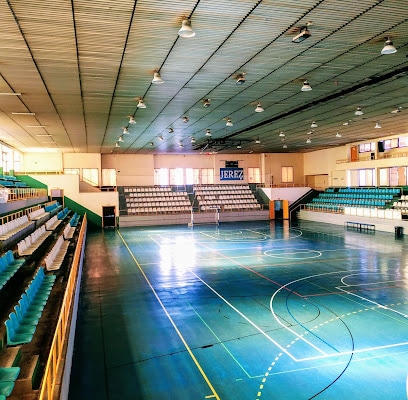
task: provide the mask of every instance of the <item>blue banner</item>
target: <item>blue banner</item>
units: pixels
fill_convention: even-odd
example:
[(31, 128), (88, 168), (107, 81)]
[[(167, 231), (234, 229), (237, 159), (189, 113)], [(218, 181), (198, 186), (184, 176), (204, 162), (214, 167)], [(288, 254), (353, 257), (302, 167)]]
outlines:
[(244, 180), (244, 172), (243, 168), (220, 168), (220, 180)]

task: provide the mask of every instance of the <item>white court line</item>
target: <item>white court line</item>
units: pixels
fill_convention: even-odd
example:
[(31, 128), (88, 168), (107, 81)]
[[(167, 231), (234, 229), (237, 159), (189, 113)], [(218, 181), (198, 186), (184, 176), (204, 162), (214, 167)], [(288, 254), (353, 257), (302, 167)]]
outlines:
[(257, 330), (270, 341), (274, 344), (283, 352), (289, 356), (292, 360), (297, 361), (298, 361), (295, 357), (291, 355), (288, 351), (273, 339), (264, 331), (253, 322), (246, 316), (241, 312), (220, 294), (196, 274), (193, 271), (189, 270), (192, 275), (193, 275), (206, 286), (215, 294), (222, 300), (231, 308), (236, 312), (243, 318), (248, 322)]
[[(352, 353), (362, 353), (364, 352), (408, 345), (408, 342), (399, 343), (356, 350), (329, 354), (326, 353), (310, 343), (304, 338), (281, 323), (274, 312), (272, 306), (273, 300), (277, 293), (293, 283), (311, 278), (322, 276), (342, 273), (351, 271), (336, 271), (313, 275), (295, 280), (288, 283), (283, 286), (276, 291), (271, 298), (270, 305), (272, 314), (277, 322), (284, 328), (289, 331), (303, 341), (313, 347), (322, 354), (317, 356), (302, 358), (297, 358), (291, 354), (288, 350), (273, 339), (265, 332), (234, 306), (220, 294), (190, 269), (187, 270), (206, 286), (231, 308), (249, 323), (265, 337), (279, 348), (283, 352), (296, 362), (310, 361), (346, 355), (350, 355)], [(158, 246), (162, 246), (159, 242), (149, 235), (150, 238), (158, 244)]]
[(281, 322), (274, 311), (273, 306), (273, 301), (276, 295), (282, 290), (286, 288), (294, 283), (304, 280), (317, 277), (347, 272), (349, 271), (335, 271), (333, 272), (317, 274), (305, 277), (289, 282), (281, 287), (277, 290), (275, 292), (272, 296), (270, 302), (270, 309), (272, 314), (275, 319), (282, 327), (290, 332), (295, 336), (309, 345), (315, 349), (319, 352), (328, 357), (328, 354), (311, 343), (305, 339), (303, 335), (300, 335), (282, 323)]
[[(375, 305), (379, 308), (388, 310), (399, 315), (400, 315), (405, 318), (408, 318), (408, 315), (405, 314), (389, 307), (381, 304), (377, 302), (360, 295), (356, 294), (344, 289), (340, 286), (339, 286), (335, 288), (347, 294), (358, 298), (369, 303), (371, 303)], [(349, 287), (355, 287), (353, 286), (346, 286)]]

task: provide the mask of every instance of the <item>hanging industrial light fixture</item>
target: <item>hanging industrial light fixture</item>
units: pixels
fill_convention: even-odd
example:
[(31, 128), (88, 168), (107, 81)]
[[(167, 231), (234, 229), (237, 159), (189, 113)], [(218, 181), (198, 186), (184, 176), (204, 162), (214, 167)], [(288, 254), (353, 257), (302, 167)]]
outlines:
[(264, 109), (261, 105), (261, 103), (258, 103), (255, 109), (256, 110), (254, 111), (259, 113), (264, 111)]
[(179, 37), (188, 38), (195, 36), (195, 33), (193, 29), (192, 30), (191, 22), (189, 19), (185, 19), (182, 21), (182, 25), (180, 30), (178, 32)]
[(381, 129), (381, 124), (377, 121), (375, 125), (375, 129)]
[(383, 49), (381, 50), (381, 54), (384, 55), (393, 54), (397, 52), (397, 50), (393, 44), (392, 40), (388, 37), (385, 42)]
[(358, 116), (360, 116), (364, 114), (361, 108), (362, 107), (357, 107), (356, 112), (355, 110), (355, 115)]
[(143, 99), (139, 99), (138, 101), (137, 108), (141, 109), (145, 109), (146, 107), (145, 103), (144, 103)]
[(311, 91), (312, 89), (311, 85), (309, 84), (308, 80), (305, 80), (302, 87), (301, 86), (301, 91), (305, 92), (306, 91)]
[(231, 118), (228, 118), (226, 124), (226, 126), (230, 127), (234, 126), (233, 125)]
[(212, 135), (210, 129), (207, 129), (206, 132), (205, 136), (211, 137)]
[(165, 82), (163, 81), (159, 72), (154, 72), (154, 76), (152, 82), (154, 84), (161, 84)]
[(136, 121), (134, 117), (132, 116), (128, 116), (129, 120), (129, 124), (136, 124)]

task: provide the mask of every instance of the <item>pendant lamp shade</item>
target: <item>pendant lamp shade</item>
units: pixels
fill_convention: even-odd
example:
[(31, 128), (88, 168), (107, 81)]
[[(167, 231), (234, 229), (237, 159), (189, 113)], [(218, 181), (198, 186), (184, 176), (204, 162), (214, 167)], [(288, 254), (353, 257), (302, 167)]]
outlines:
[(154, 84), (160, 84), (164, 83), (164, 82), (161, 77), (159, 72), (154, 72), (154, 76), (152, 82)]
[(182, 20), (182, 24), (181, 28), (178, 32), (179, 37), (188, 38), (195, 36), (195, 32), (193, 30), (191, 25), (191, 21), (187, 19)]
[(384, 46), (381, 52), (382, 56), (383, 55), (393, 54), (397, 52), (397, 50), (393, 44), (393, 43), (389, 37), (385, 42)]
[(312, 89), (312, 88), (307, 80), (305, 80), (301, 89), (301, 91), (305, 92), (306, 91), (311, 91)]

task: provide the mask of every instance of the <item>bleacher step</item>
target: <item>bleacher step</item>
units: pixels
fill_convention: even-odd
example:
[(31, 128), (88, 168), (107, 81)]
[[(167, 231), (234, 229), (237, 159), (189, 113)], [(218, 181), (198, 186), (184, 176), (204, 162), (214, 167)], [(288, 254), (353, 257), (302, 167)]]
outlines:
[(5, 367), (14, 367), (19, 366), (20, 361), (22, 356), (21, 353), (21, 346), (18, 346), (14, 347), (4, 348), (0, 353), (0, 366)]
[[(22, 362), (20, 366), (21, 370), (20, 374), (18, 378), (15, 382), (15, 385), (12, 394), (14, 396), (18, 396), (15, 398), (21, 399), (23, 395), (32, 393), (33, 389), (36, 389), (36, 386), (38, 386), (38, 375), (40, 367), (40, 363), (39, 356), (35, 355), (36, 356), (31, 356), (29, 360)], [(11, 397), (7, 398), (11, 400)]]

